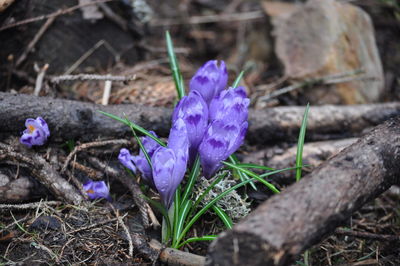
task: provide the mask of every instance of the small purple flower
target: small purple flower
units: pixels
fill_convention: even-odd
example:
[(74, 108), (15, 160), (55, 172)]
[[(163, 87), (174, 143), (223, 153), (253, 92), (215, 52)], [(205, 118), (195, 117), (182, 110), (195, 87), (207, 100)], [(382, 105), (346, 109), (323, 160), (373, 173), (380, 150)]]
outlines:
[(37, 119), (29, 118), (26, 120), (25, 125), (27, 129), (23, 131), (23, 134), (20, 139), (20, 142), (30, 148), (34, 145), (43, 145), (46, 141), (49, 136), (50, 136), (50, 132), (47, 124), (43, 118), (39, 117), (35, 118)]
[(123, 147), (120, 151), (118, 158), (119, 160), (122, 164), (133, 172), (136, 173), (136, 168), (133, 162), (133, 157), (130, 153), (128, 149), (124, 148)]
[(218, 66), (218, 60), (212, 60), (205, 63), (196, 73), (193, 77), (190, 82), (190, 91), (198, 91), (208, 105), (212, 99), (221, 91), (226, 87), (228, 79), (228, 75), (226, 67), (224, 61), (221, 61), (220, 66)]
[(171, 206), (175, 192), (182, 180), (185, 174), (188, 160), (188, 154), (189, 142), (185, 123), (182, 119), (178, 118), (171, 129), (167, 147), (159, 147), (154, 153), (152, 159), (154, 184), (158, 191), (164, 204), (168, 208)]
[(204, 175), (207, 179), (211, 178), (216, 171), (222, 166), (221, 161), (225, 160), (234, 152), (238, 149), (243, 142), (247, 129), (248, 125), (247, 121), (243, 122), (240, 126), (235, 123), (225, 123), (225, 121), (219, 120), (215, 120), (210, 125), (207, 130), (203, 140), (199, 147), (200, 160), (202, 165)]
[(238, 87), (236, 88), (230, 88), (227, 90), (222, 91), (211, 101), (209, 111), (210, 121), (218, 120), (222, 120), (226, 122), (234, 122), (239, 125), (246, 121), (248, 117), (248, 108), (251, 100), (247, 96), (244, 87)]
[(180, 118), (184, 121), (188, 133), (188, 137), (190, 145), (189, 150), (189, 166), (193, 163), (195, 158), (198, 151), (198, 147), (203, 138), (203, 137), (208, 125), (208, 107), (206, 103), (199, 93), (198, 91), (191, 91), (188, 95), (184, 97), (180, 100), (173, 113), (172, 120), (173, 123)]
[(83, 185), (83, 188), (86, 192), (89, 198), (93, 200), (95, 199), (99, 199), (103, 198), (109, 201), (111, 201), (111, 198), (109, 194), (109, 189), (105, 182), (103, 181), (95, 181), (89, 180), (88, 182)]

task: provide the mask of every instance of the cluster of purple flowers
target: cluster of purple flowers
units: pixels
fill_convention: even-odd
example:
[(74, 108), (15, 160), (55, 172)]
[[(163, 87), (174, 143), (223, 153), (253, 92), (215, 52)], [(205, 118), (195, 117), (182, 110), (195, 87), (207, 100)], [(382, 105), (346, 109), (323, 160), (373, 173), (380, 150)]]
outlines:
[(219, 66), (217, 60), (208, 62), (199, 69), (190, 81), (190, 93), (182, 98), (174, 110), (172, 118), (172, 126), (168, 142), (168, 147), (163, 147), (149, 137), (142, 138), (143, 144), (151, 160), (152, 169), (141, 150), (139, 156), (131, 156), (127, 149), (121, 149), (119, 159), (123, 165), (135, 172), (137, 167), (149, 185), (158, 190), (165, 206), (170, 207), (176, 189), (183, 179), (188, 164), (192, 165), (198, 153), (205, 178), (211, 178), (222, 165), (221, 162), (227, 159), (232, 153), (236, 151), (243, 142), (248, 125), (247, 121), (249, 100), (243, 87), (225, 89), (228, 81), (228, 74), (224, 61)]

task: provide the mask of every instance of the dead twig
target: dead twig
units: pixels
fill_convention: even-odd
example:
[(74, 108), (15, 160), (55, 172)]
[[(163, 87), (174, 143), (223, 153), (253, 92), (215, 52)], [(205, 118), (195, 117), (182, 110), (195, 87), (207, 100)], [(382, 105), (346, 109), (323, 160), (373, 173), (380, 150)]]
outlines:
[(40, 92), (42, 88), (43, 82), (43, 80), (45, 76), (45, 74), (49, 66), (50, 65), (46, 64), (40, 69), (39, 68), (39, 72), (36, 79), (34, 93), (35, 96), (39, 96)]
[(67, 14), (86, 6), (109, 2), (113, 1), (115, 0), (96, 0), (98, 1), (93, 1), (88, 3), (77, 5), (71, 7), (66, 9), (61, 9), (55, 12), (45, 15), (43, 15), (27, 19), (13, 23), (0, 27), (0, 31), (30, 23), (46, 19), (53, 18), (57, 17), (58, 16)]
[(130, 141), (123, 139), (117, 139), (115, 140), (97, 141), (95, 142), (85, 143), (75, 147), (73, 151), (68, 155), (61, 170), (61, 173), (64, 173), (73, 157), (79, 152), (90, 148), (98, 147), (102, 147), (108, 145), (129, 145)]
[[(47, 19), (47, 20), (42, 26), (32, 40), (28, 45), (24, 51), (16, 61), (15, 66), (17, 68), (19, 67), (22, 62), (26, 59), (28, 55), (32, 50), (36, 44), (41, 38), (54, 21), (56, 17), (51, 17)], [(0, 30), (1, 32), (1, 27)]]
[[(128, 254), (131, 258), (133, 255), (133, 244), (131, 235), (128, 228), (127, 227), (124, 222), (122, 217), (119, 214), (118, 210), (116, 210), (112, 204), (109, 204), (111, 207), (116, 217), (118, 222), (125, 232), (128, 241), (129, 247)], [(127, 216), (128, 213), (127, 212), (124, 216), (124, 217)]]
[(62, 199), (74, 204), (79, 204), (83, 201), (83, 197), (77, 192), (73, 186), (60, 176), (58, 172), (44, 159), (39, 155), (35, 153), (30, 153), (29, 156), (15, 151), (12, 147), (4, 143), (0, 143), (0, 160), (6, 159), (20, 161), (28, 165), (29, 165), (29, 169), (36, 178), (54, 194), (57, 198)]
[(258, 101), (268, 101), (279, 96), (304, 87), (314, 86), (318, 84), (322, 85), (326, 85), (342, 83), (358, 80), (370, 79), (371, 77), (358, 76), (364, 73), (364, 71), (360, 69), (349, 71), (346, 72), (329, 75), (321, 77), (318, 77), (307, 79), (302, 82), (291, 85), (275, 91), (267, 95), (259, 97)]
[(192, 16), (188, 19), (183, 19), (179, 20), (175, 19), (155, 19), (150, 21), (150, 25), (155, 27), (160, 26), (169, 26), (185, 24), (198, 24), (213, 23), (222, 22), (243, 21), (259, 19), (265, 17), (265, 13), (257, 10), (257, 11), (244, 12), (240, 13), (224, 14), (211, 15), (203, 16)]
[(113, 168), (107, 165), (96, 158), (90, 156), (89, 161), (95, 167), (100, 169), (109, 175), (115, 178), (128, 187), (131, 193), (135, 203), (139, 209), (144, 227), (146, 228), (149, 227), (149, 222), (148, 218), (150, 217), (153, 226), (158, 227), (160, 225), (147, 202), (146, 202), (142, 196), (143, 194), (139, 186), (134, 179), (129, 177), (124, 173)]
[(83, 81), (87, 80), (106, 81), (125, 82), (132, 81), (136, 79), (136, 75), (124, 76), (103, 75), (89, 74), (79, 74), (75, 75), (66, 75), (56, 76), (51, 78), (50, 81), (54, 83), (59, 83), (65, 81)]
[(30, 203), (22, 204), (0, 204), (0, 211), (11, 210), (20, 210), (35, 209), (39, 207), (45, 205), (43, 204), (50, 205), (59, 205), (63, 203), (59, 201), (41, 201), (39, 202)]
[(384, 241), (394, 242), (395, 241), (400, 241), (400, 236), (394, 235), (377, 234), (365, 232), (361, 232), (352, 230), (339, 229), (336, 229), (334, 233), (338, 235), (352, 236), (353, 237), (371, 240)]

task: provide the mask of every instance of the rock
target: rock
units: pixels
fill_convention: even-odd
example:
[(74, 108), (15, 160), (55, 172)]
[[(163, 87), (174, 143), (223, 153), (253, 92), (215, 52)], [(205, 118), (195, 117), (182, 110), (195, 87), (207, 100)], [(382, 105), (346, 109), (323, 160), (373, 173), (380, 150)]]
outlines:
[(375, 41), (373, 26), (370, 17), (363, 10), (350, 4), (328, 0), (309, 0), (305, 5), (301, 6), (288, 17), (276, 21), (276, 52), (278, 57), (282, 62), (285, 68), (285, 74), (288, 78), (300, 80), (312, 77), (318, 77), (351, 71), (363, 68), (366, 79), (350, 81), (322, 88), (306, 89), (304, 95), (311, 104), (353, 104), (374, 102), (379, 100), (384, 88), (384, 80), (382, 66)]

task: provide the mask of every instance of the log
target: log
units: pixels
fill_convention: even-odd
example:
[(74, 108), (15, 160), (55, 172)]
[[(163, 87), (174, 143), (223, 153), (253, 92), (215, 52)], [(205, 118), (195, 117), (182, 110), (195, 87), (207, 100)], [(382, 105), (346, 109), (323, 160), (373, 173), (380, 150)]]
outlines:
[[(79, 139), (84, 141), (99, 137), (115, 137), (131, 136), (131, 132), (128, 127), (97, 112), (99, 110), (111, 113), (121, 117), (125, 116), (132, 121), (149, 130), (154, 130), (160, 136), (168, 136), (172, 110), (160, 107), (152, 107), (128, 104), (123, 105), (105, 106), (88, 103), (45, 97), (37, 97), (29, 95), (5, 93), (0, 92), (0, 139), (11, 134), (19, 134), (23, 130), (25, 118), (41, 116), (49, 123), (52, 137), (63, 140)], [(374, 104), (347, 106), (318, 106), (310, 108), (307, 131), (307, 140), (322, 140), (355, 136), (359, 135), (364, 129), (375, 126), (390, 118), (400, 114), (400, 103), (385, 103), (383, 104)], [(287, 142), (296, 141), (305, 107), (293, 106), (289, 107), (277, 107), (264, 110), (249, 110), (249, 128), (246, 139), (251, 143), (265, 144), (283, 140)]]
[[(242, 156), (241, 162), (245, 163), (252, 163), (260, 165), (265, 165), (272, 168), (281, 169), (296, 166), (297, 144), (284, 150), (278, 147), (271, 147), (247, 154)], [(333, 140), (305, 143), (303, 149), (303, 164), (308, 166), (304, 170), (312, 169), (318, 166), (348, 146), (356, 142), (357, 138), (346, 138), (348, 139)], [(295, 170), (287, 171), (272, 176), (268, 179), (280, 185), (289, 185), (295, 182)]]
[(298, 255), (330, 234), (334, 232), (335, 228), (347, 220), (353, 212), (359, 209), (362, 205), (378, 196), (392, 185), (400, 183), (400, 118), (394, 118), (377, 127), (371, 132), (332, 158), (321, 165), (310, 174), (278, 195), (272, 197), (261, 205), (241, 222), (228, 231), (222, 233), (209, 247), (206, 265), (288, 265), (294, 261)]

